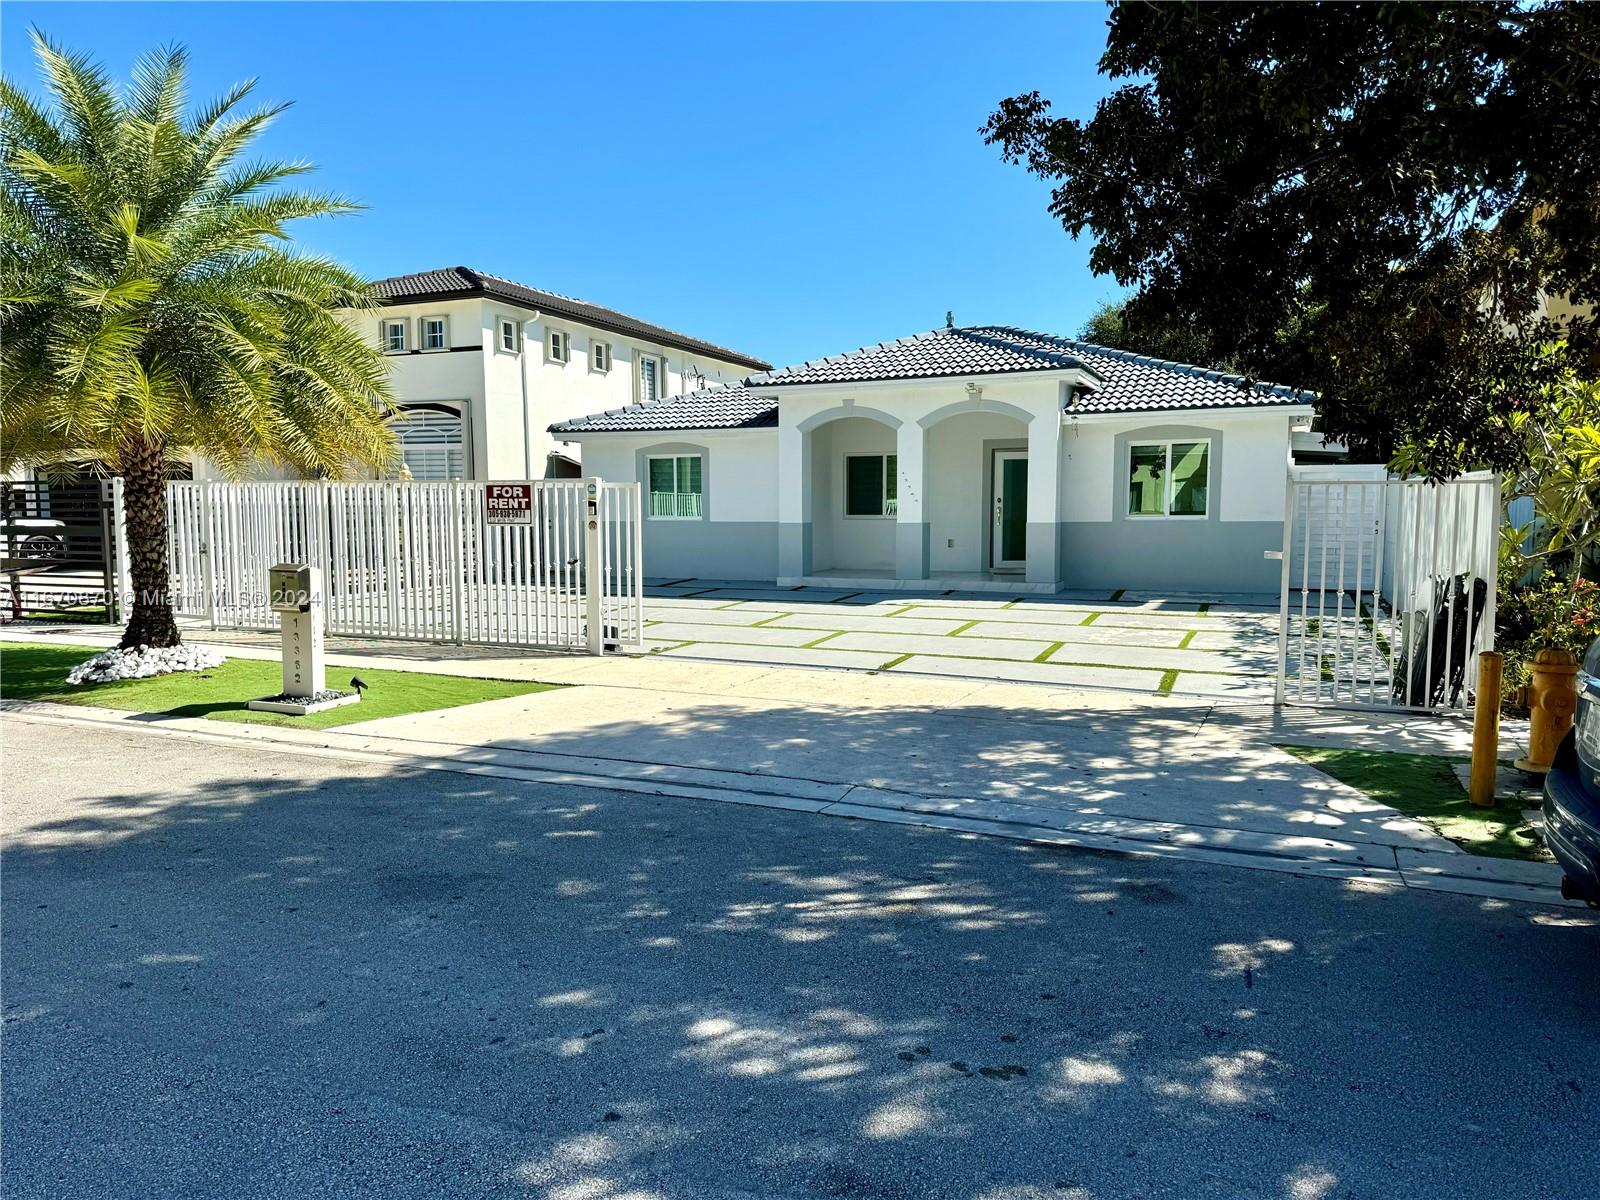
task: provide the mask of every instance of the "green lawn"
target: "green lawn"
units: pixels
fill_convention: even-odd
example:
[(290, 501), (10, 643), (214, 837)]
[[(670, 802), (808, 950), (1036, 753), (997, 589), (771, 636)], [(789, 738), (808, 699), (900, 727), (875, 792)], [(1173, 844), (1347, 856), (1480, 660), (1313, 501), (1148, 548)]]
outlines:
[(1463, 760), (1419, 754), (1285, 745), (1281, 748), (1379, 802), (1427, 822), (1437, 833), (1476, 855), (1537, 861), (1553, 860), (1534, 830), (1524, 819), (1520, 808), (1479, 808), (1472, 805), (1453, 768)]
[[(91, 705), (177, 716), (317, 729), (539, 692), (558, 685), (363, 668), (358, 673), (370, 687), (361, 702), (303, 717), (249, 711), (247, 701), (281, 692), (281, 664), (272, 660), (232, 659), (211, 670), (71, 687), (64, 682), (68, 670), (100, 649), (96, 647), (0, 642), (0, 697)], [(329, 686), (343, 686), (349, 677), (350, 668), (328, 668)]]

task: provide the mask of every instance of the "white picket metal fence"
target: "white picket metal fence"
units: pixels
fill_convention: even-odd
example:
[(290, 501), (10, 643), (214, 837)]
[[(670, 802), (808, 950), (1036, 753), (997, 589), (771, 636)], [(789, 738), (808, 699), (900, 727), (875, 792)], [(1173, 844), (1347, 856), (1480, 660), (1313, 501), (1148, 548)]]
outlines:
[(1466, 709), (1474, 702), (1478, 652), (1494, 648), (1497, 565), (1501, 520), (1500, 477), (1480, 472), (1439, 484), (1358, 473), (1341, 477), (1335, 470), (1292, 470), (1286, 491), (1277, 688), (1278, 702), (1344, 707), (1425, 710)]
[(517, 482), (513, 489), (528, 502), (491, 520), (488, 489), (507, 487), (501, 482), (173, 482), (168, 491), (171, 560), (178, 613), (206, 619), (216, 628), (274, 629), (279, 621), (268, 606), (267, 570), (277, 562), (301, 562), (321, 568), (326, 632), (334, 635), (576, 650), (635, 649), (643, 639), (642, 523), (639, 484), (587, 480)]

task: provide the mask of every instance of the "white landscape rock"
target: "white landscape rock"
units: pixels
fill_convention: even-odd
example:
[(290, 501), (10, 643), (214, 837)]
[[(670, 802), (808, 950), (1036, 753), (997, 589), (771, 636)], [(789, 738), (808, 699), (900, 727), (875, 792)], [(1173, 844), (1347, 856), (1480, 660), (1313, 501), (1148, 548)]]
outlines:
[(66, 682), (71, 685), (150, 677), (184, 671), (198, 671), (220, 666), (226, 657), (215, 650), (200, 646), (180, 645), (175, 647), (159, 648), (144, 646), (128, 649), (115, 648), (96, 655), (74, 667), (67, 675)]

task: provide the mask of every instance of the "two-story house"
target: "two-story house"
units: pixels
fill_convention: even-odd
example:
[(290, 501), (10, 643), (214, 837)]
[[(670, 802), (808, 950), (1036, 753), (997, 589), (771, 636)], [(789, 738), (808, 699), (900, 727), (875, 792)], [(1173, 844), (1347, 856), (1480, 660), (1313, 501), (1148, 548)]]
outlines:
[[(419, 480), (560, 478), (581, 474), (578, 444), (554, 439), (548, 427), (592, 412), (661, 400), (744, 377), (770, 366), (764, 361), (589, 302), (533, 288), (461, 266), (379, 279), (373, 285), (382, 305), (380, 313), (350, 311), (345, 318), (369, 331), (390, 361), (395, 407), (405, 419), (394, 422), (406, 476)], [(196, 479), (218, 476), (215, 466), (196, 456), (192, 467)], [(286, 477), (285, 469), (263, 465), (259, 477)]]
[(577, 445), (557, 442), (548, 427), (591, 412), (664, 399), (744, 377), (769, 365), (756, 358), (590, 303), (459, 266), (377, 280), (374, 286), (384, 305), (380, 315), (352, 314), (351, 319), (371, 322), (381, 348), (391, 358), (394, 393), (407, 418), (396, 425), (409, 475), (419, 480), (553, 478), (580, 474)]

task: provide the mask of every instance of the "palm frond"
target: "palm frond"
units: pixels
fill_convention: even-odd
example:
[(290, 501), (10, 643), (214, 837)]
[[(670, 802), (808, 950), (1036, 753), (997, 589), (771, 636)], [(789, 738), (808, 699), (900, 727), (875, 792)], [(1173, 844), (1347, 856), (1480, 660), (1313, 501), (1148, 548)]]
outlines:
[(65, 132), (81, 153), (86, 152), (98, 158), (109, 158), (121, 116), (121, 108), (114, 89), (104, 70), (85, 55), (65, 52), (56, 46), (36, 27), (31, 32), (37, 55), (48, 85), (55, 97), (66, 126)]
[(252, 78), (233, 85), (224, 93), (196, 114), (187, 131), (191, 139), (198, 143), (211, 134), (230, 112), (254, 90), (257, 80)]
[(10, 144), (26, 147), (48, 160), (60, 154), (64, 146), (60, 131), (46, 113), (25, 93), (9, 81), (0, 80), (0, 134)]
[(339, 314), (375, 303), (367, 281), (331, 259), (297, 251), (289, 242), (292, 222), (354, 211), (358, 206), (344, 197), (282, 186), (312, 169), (303, 161), (240, 160), (250, 145), (286, 105), (239, 111), (253, 84), (237, 85), (190, 117), (183, 114), (187, 60), (181, 48), (166, 48), (141, 59), (121, 100), (100, 67), (35, 35), (52, 102), (39, 104), (9, 83), (0, 85), (0, 417), (0, 454), (13, 462), (82, 453), (125, 464), (148, 462), (150, 452), (196, 451), (235, 474), (264, 458), (335, 476), (357, 464), (386, 465), (394, 455), (388, 365), (373, 342)]
[(173, 44), (141, 56), (134, 65), (126, 107), (129, 116), (150, 126), (157, 126), (168, 123), (176, 124), (181, 118), (184, 105), (187, 56), (183, 47)]
[(289, 178), (309, 173), (315, 168), (308, 162), (296, 160), (288, 162), (258, 162), (224, 175), (213, 190), (200, 199), (205, 206), (220, 206), (251, 196), (265, 188)]

